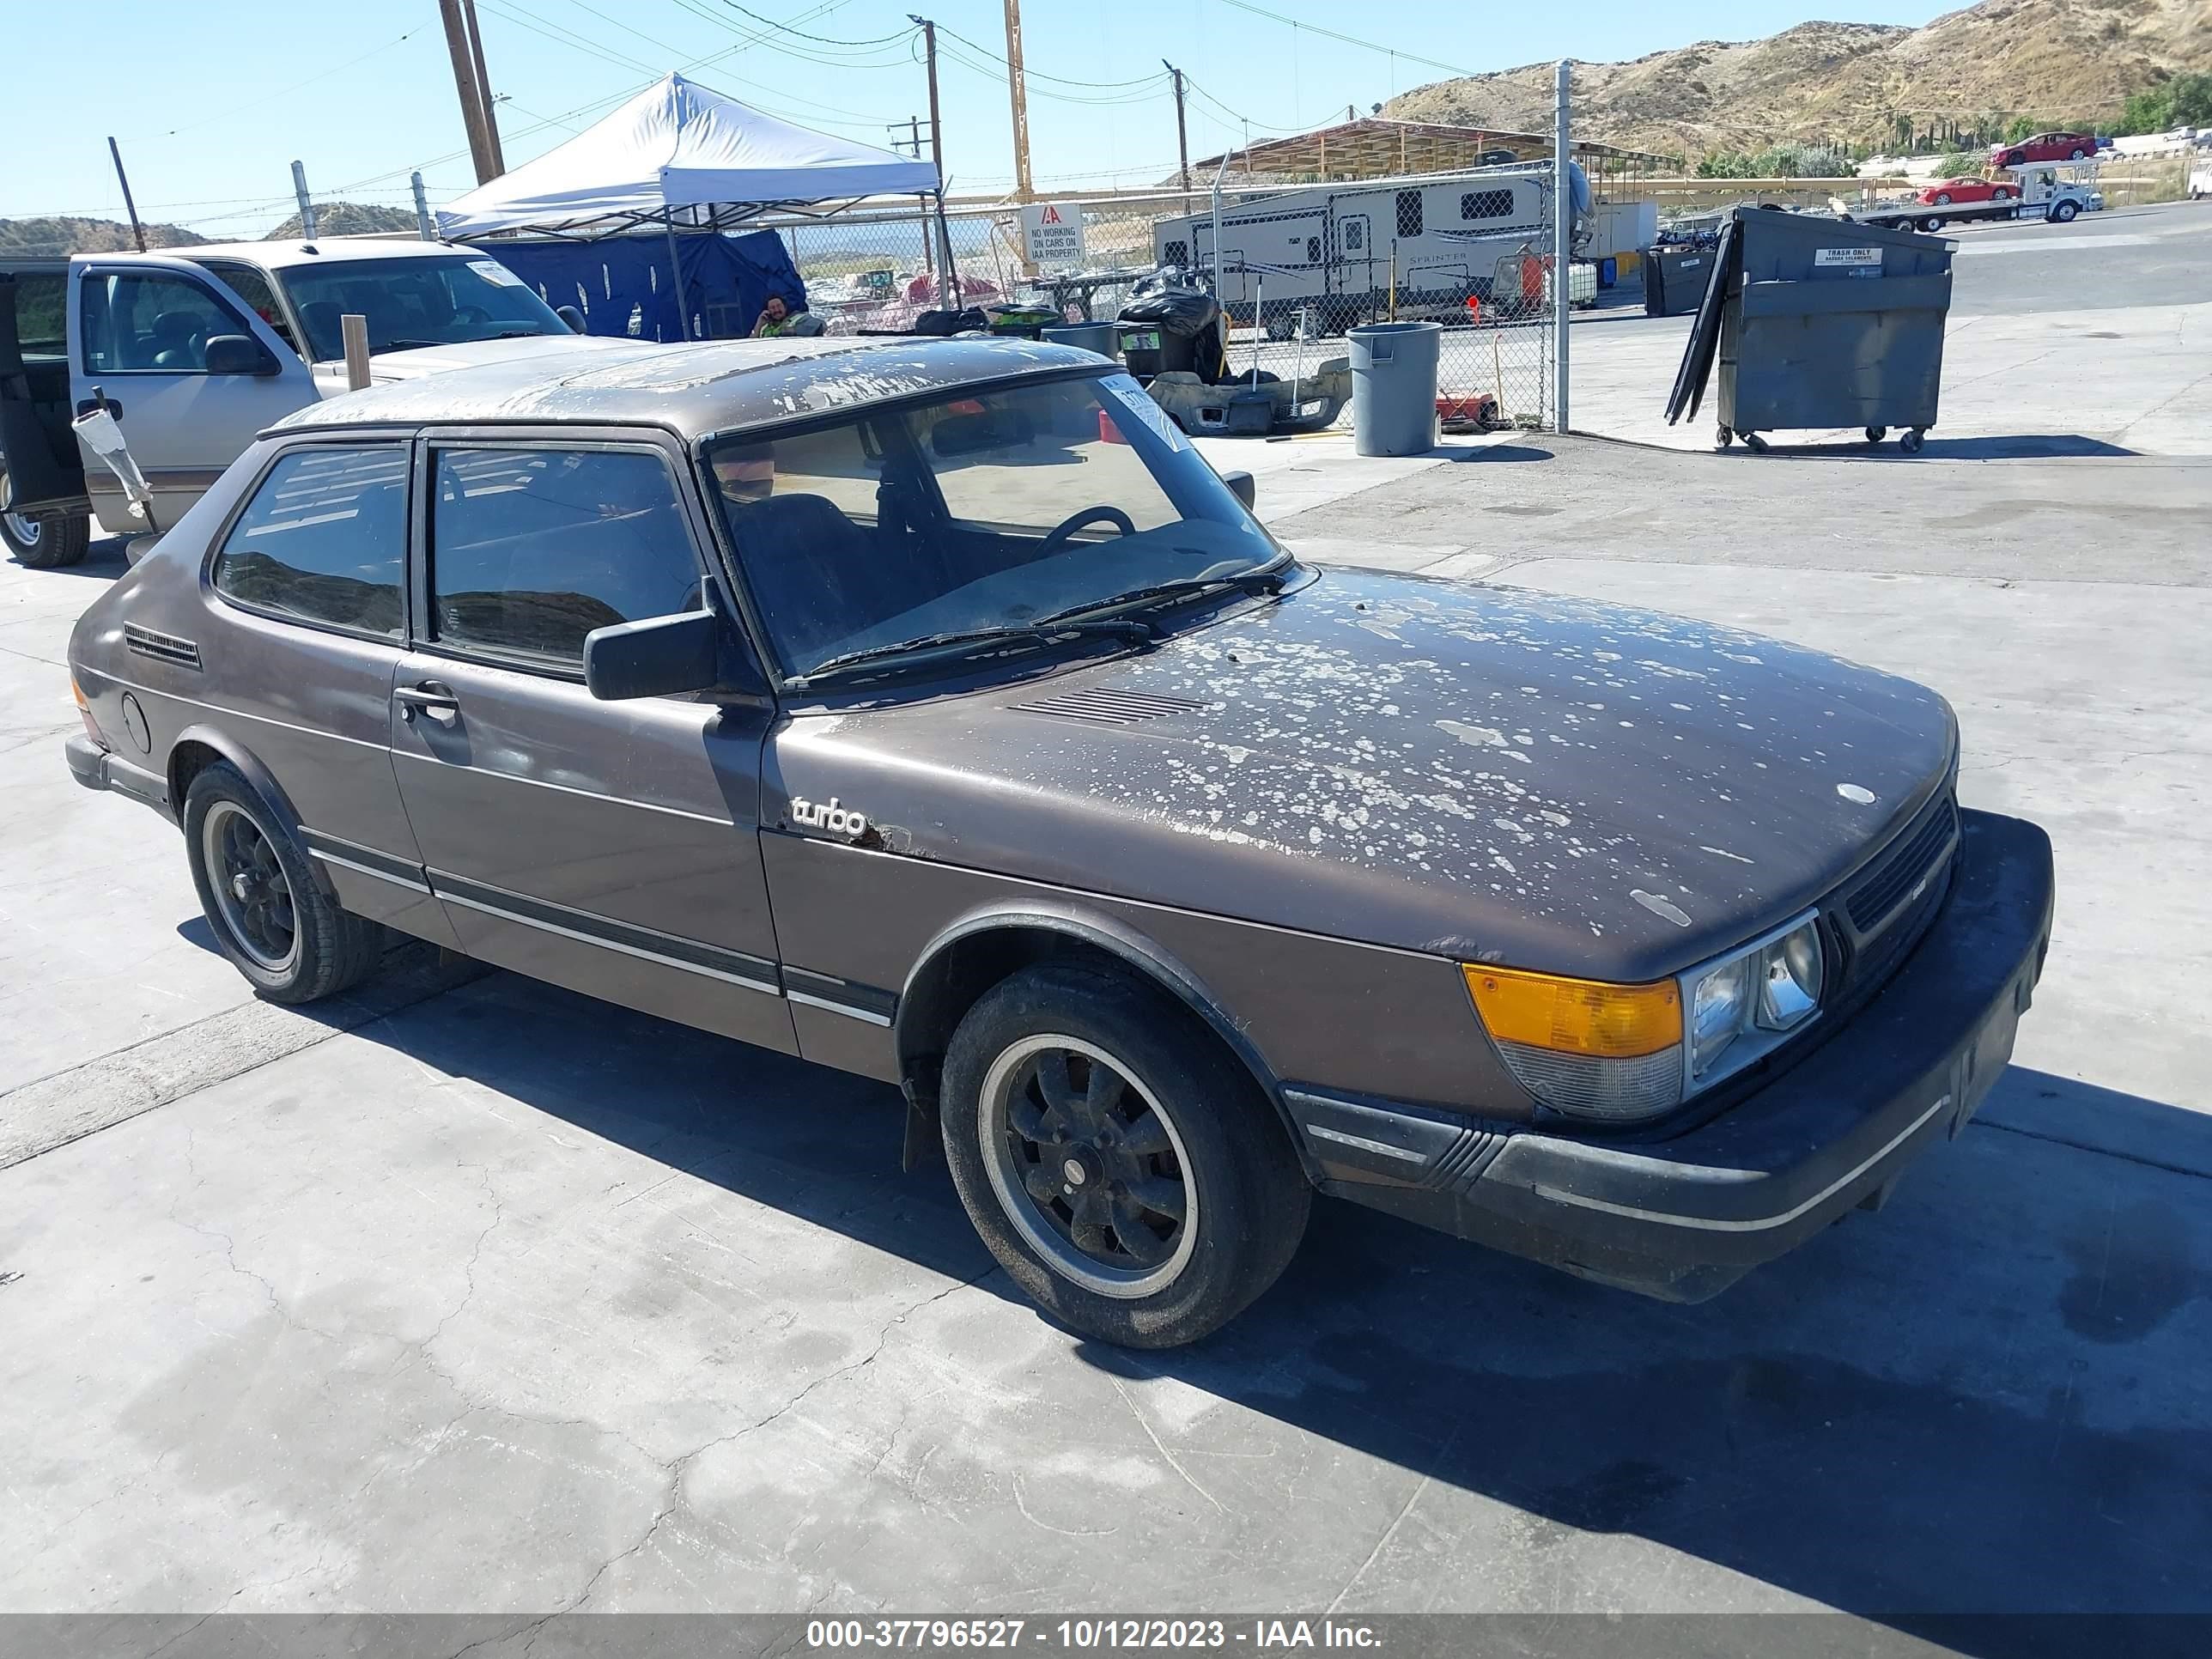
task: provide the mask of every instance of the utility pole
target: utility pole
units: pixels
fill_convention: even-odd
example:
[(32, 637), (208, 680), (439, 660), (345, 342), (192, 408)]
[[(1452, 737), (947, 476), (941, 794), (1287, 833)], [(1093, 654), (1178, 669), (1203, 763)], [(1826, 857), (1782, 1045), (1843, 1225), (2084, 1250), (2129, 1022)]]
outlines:
[(473, 71), (482, 109), (487, 143), (496, 177), (506, 171), (497, 123), (495, 97), (489, 86), (482, 43), (481, 31), (474, 0), (460, 0), (470, 41)]
[(1182, 205), (1187, 216), (1192, 210), (1189, 197), (1190, 182), (1186, 123), (1184, 79), (1182, 70), (1162, 59), (1172, 78), (1177, 123), (1179, 161), (1179, 182), (1184, 194)]
[(960, 289), (952, 256), (949, 228), (944, 214), (945, 173), (938, 73), (938, 57), (934, 21), (909, 13), (909, 21), (923, 30), (929, 102), (933, 163), (938, 176), (936, 199), (939, 263), (943, 274), (939, 303), (954, 309), (959, 306)]
[(499, 176), (502, 170), (497, 164), (485, 124), (484, 106), (474, 70), (474, 53), (461, 9), (461, 0), (438, 0), (473, 167), (480, 185)]
[(116, 172), (122, 191), (137, 251), (143, 252), (147, 248), (144, 233), (135, 208), (135, 204), (120, 156), (116, 139), (111, 135), (107, 140)]
[[(919, 196), (922, 242), (922, 270), (926, 277), (933, 275), (934, 260), (932, 247), (933, 233), (927, 195)], [(902, 141), (894, 137), (891, 142), (893, 149), (902, 148), (918, 161), (920, 155), (920, 117), (910, 115), (905, 125), (909, 128), (908, 137)], [(898, 123), (887, 124), (887, 130), (895, 135)]]
[(1030, 167), (1029, 133), (1022, 52), (1019, 0), (1003, 0), (1016, 174), (1016, 200), (1027, 203), (1034, 198)]
[(434, 222), (428, 204), (422, 174), (418, 171), (410, 172), (410, 185), (420, 236), (428, 242), (438, 240)]
[(1553, 276), (1552, 289), (1553, 340), (1553, 431), (1563, 434), (1570, 432), (1570, 349), (1571, 228), (1573, 214), (1570, 104), (1571, 100), (1571, 60), (1560, 59), (1556, 65), (1553, 175)]
[(290, 163), (299, 214), (301, 222), (301, 239), (312, 242), (317, 236), (317, 222), (301, 161), (295, 160)]

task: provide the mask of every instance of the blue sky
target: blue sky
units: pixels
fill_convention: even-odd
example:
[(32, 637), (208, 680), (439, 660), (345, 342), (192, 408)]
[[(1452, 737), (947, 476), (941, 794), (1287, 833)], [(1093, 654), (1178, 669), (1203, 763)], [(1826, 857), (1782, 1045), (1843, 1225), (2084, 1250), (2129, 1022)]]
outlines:
[[(0, 217), (57, 213), (124, 216), (104, 138), (119, 137), (142, 215), (229, 235), (259, 234), (289, 211), (289, 162), (301, 159), (317, 196), (405, 204), (409, 169), (422, 167), (434, 205), (473, 185), (435, 0), (229, 0), (220, 7), (161, 0), (103, 0), (93, 42), (84, 11), (55, 3), (11, 7), (15, 64), (51, 64), (52, 74), (9, 77)], [(1478, 72), (1560, 57), (1613, 60), (1706, 39), (1753, 39), (1817, 15), (1917, 25), (1947, 8), (1911, 0), (1856, 0), (1820, 7), (1725, 0), (1692, 5), (1590, 0), (1572, 5), (1395, 0), (1370, 7), (1261, 0), (1267, 10), (1310, 22), (1296, 28), (1228, 0), (1029, 0), (1024, 16), (1034, 168), (1040, 190), (1151, 182), (1175, 164), (1173, 103), (1159, 58), (1171, 57), (1195, 82), (1189, 120), (1194, 157), (1253, 137), (1312, 125), (1455, 70)], [(906, 17), (911, 4), (940, 22), (947, 171), (958, 194), (1005, 188), (1013, 172), (999, 0), (477, 0), (509, 165), (550, 148), (670, 68), (782, 116), (838, 134), (882, 143), (886, 123), (927, 112), (924, 79)]]

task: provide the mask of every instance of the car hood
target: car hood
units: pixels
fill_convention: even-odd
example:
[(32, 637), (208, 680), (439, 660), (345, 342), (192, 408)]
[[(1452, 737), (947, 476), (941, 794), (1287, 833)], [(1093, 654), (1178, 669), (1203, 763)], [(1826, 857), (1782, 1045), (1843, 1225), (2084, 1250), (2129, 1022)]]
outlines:
[[(496, 338), (378, 353), (370, 359), (371, 385), (406, 380), (459, 368), (593, 349), (637, 352), (650, 349), (654, 343), (568, 334)], [(319, 394), (328, 397), (347, 390), (343, 360), (315, 363), (313, 370)]]
[(1147, 651), (981, 690), (794, 715), (770, 745), (766, 817), (788, 829), (793, 797), (866, 815), (869, 846), (1042, 882), (1459, 957), (1621, 980), (1671, 974), (1799, 910), (1833, 888), (1943, 786), (1956, 749), (1950, 708), (1928, 688), (1807, 649), (1706, 623), (1516, 589), (1332, 568), (1276, 599), (1241, 605)]

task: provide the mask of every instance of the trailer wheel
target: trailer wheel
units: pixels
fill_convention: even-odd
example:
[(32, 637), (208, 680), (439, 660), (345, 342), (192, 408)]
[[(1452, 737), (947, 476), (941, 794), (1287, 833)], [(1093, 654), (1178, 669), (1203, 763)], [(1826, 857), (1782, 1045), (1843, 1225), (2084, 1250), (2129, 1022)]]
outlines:
[(1905, 453), (1909, 455), (1920, 453), (1923, 447), (1924, 436), (1922, 429), (1913, 428), (1902, 434), (1899, 439), (1899, 448)]
[(1924, 232), (1931, 234), (1940, 231), (1945, 222), (1939, 216), (1930, 216), (1920, 221), (1919, 228)]

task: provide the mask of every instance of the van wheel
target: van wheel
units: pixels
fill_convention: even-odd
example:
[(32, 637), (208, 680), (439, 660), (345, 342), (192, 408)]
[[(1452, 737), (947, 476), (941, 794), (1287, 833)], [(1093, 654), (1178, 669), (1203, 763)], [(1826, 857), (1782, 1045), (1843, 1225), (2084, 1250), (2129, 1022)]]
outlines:
[(276, 1002), (307, 1003), (350, 988), (366, 977), (378, 963), (385, 941), (381, 927), (344, 910), (325, 894), (295, 840), (280, 826), (234, 767), (216, 761), (198, 772), (186, 792), (182, 823), (195, 885), (219, 947), (261, 994)]
[(1287, 1267), (1304, 1234), (1312, 1194), (1280, 1122), (1249, 1076), (1161, 992), (1109, 969), (1048, 963), (1017, 973), (983, 995), (955, 1030), (945, 1062), (940, 1109), (945, 1150), (962, 1200), (983, 1241), (1021, 1290), (1060, 1322), (1082, 1334), (1133, 1347), (1169, 1347), (1206, 1337), (1257, 1298)]
[(58, 568), (76, 565), (85, 557), (89, 544), (89, 518), (83, 514), (40, 517), (8, 510), (12, 494), (5, 470), (0, 470), (0, 538), (15, 561), (31, 568)]

